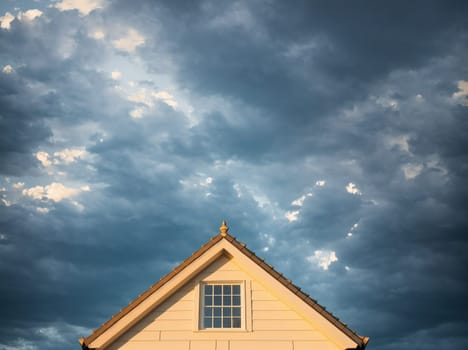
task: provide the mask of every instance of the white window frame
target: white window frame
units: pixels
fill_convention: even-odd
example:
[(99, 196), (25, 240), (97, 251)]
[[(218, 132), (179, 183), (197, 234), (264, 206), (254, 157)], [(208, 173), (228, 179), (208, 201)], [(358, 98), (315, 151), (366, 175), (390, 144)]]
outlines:
[[(196, 285), (195, 296), (195, 301), (194, 330), (204, 332), (237, 332), (241, 331), (243, 332), (251, 330), (251, 294), (250, 281), (228, 280), (219, 281), (219, 280), (202, 281)], [(203, 328), (204, 310), (204, 285), (240, 285), (241, 327), (237, 328)]]

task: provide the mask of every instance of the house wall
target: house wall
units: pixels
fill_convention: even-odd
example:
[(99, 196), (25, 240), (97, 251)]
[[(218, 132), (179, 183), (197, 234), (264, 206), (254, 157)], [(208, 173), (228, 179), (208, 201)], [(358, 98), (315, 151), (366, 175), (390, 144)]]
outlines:
[[(318, 327), (305, 319), (295, 310), (275, 294), (275, 290), (270, 290), (247, 271), (233, 258), (222, 256), (201, 273), (196, 276), (175, 294), (157, 307), (109, 347), (110, 350), (229, 350), (301, 350), (305, 349), (324, 350), (335, 350), (339, 349)], [(247, 330), (198, 330), (198, 286), (201, 281), (245, 281), (245, 301), (250, 303), (246, 308)]]

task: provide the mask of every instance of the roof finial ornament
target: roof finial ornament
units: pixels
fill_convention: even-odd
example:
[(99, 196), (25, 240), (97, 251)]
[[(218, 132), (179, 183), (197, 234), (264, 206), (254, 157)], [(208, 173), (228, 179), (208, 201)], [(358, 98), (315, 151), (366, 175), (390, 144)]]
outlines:
[(225, 235), (226, 237), (229, 227), (227, 225), (226, 221), (224, 220), (223, 219), (220, 229), (219, 227), (220, 231), (219, 234), (224, 237)]

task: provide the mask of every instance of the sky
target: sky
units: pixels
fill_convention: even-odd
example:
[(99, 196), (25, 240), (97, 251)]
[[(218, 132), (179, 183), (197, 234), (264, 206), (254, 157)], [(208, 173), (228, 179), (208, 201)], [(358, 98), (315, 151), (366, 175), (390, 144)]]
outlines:
[(0, 10), (0, 350), (46, 350), (79, 349), (78, 337), (87, 336), (216, 234), (223, 218), (227, 221), (232, 234), (361, 335), (370, 336), (368, 350), (468, 349), (467, 289), (468, 237), (468, 7), (465, 1), (246, 1), (2, 0)]

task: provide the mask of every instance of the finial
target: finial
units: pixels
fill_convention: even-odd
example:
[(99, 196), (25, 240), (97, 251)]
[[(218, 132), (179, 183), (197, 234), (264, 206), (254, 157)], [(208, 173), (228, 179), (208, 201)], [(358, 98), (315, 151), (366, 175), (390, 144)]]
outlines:
[(226, 236), (229, 228), (227, 225), (226, 221), (224, 220), (223, 220), (221, 225), (219, 234), (222, 236)]

